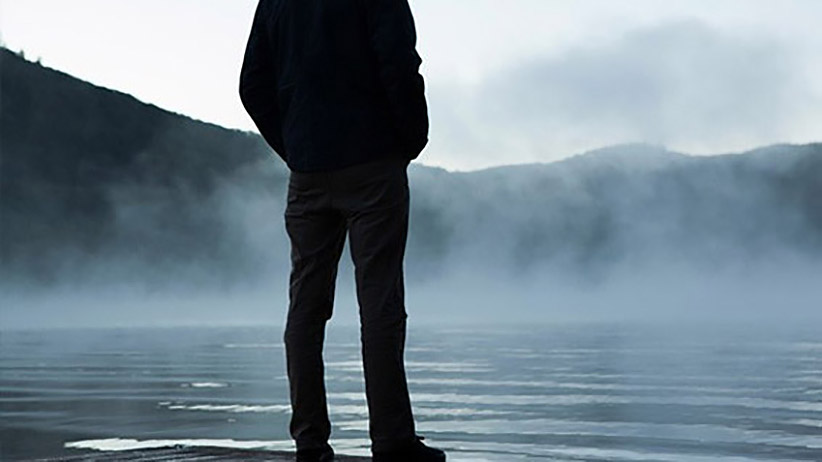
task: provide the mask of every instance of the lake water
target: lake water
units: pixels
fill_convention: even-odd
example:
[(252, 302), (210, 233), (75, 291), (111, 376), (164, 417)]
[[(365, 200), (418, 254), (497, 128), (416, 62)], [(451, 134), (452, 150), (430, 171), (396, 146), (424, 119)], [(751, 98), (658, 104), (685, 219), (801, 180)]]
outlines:
[[(478, 461), (821, 461), (822, 451), (822, 326), (784, 327), (674, 326), (662, 327), (607, 324), (486, 328), (410, 327), (406, 365), (419, 432), (432, 444), (448, 450), (451, 460)], [(122, 449), (180, 444), (285, 449), (293, 447), (287, 432), (289, 412), (280, 328), (171, 328), (149, 329), (10, 331), (0, 332), (0, 459), (4, 461), (73, 453), (77, 448)], [(368, 454), (367, 419), (362, 383), (357, 329), (332, 326), (326, 346), (327, 379), (335, 448), (341, 453)]]

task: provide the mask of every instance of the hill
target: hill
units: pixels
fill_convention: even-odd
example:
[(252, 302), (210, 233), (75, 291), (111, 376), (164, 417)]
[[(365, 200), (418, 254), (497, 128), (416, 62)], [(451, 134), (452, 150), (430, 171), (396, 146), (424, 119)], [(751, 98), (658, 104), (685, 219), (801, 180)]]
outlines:
[[(69, 282), (120, 281), (165, 287), (193, 283), (230, 287), (284, 274), (288, 265), (288, 246), (280, 224), (287, 173), (259, 136), (218, 127), (142, 103), (125, 94), (101, 88), (25, 60), (6, 50), (0, 50), (0, 152), (3, 158), (0, 173), (0, 253), (4, 283), (40, 288)], [(604, 148), (554, 163), (505, 167), (459, 173), (413, 164), (410, 171), (413, 191), (408, 267), (409, 280), (423, 282), (470, 272), (504, 274), (516, 278), (542, 271), (558, 272), (594, 282), (644, 262), (712, 268), (730, 265), (768, 264), (784, 257), (817, 262), (822, 254), (822, 144), (770, 146), (745, 153), (698, 157), (668, 151), (664, 147), (636, 144)]]
[[(240, 183), (274, 192), (283, 190), (286, 171), (272, 160), (268, 148), (258, 136), (224, 129), (145, 104), (128, 95), (92, 85), (60, 72), (27, 61), (3, 48), (0, 52), (0, 151), (3, 160), (0, 172), (0, 212), (2, 216), (0, 250), (4, 280), (23, 279), (46, 283), (79, 276), (75, 271), (101, 259), (145, 263), (160, 272), (177, 270), (182, 262), (193, 261), (214, 266), (223, 278), (236, 273), (223, 268), (224, 262), (237, 261), (245, 249), (236, 243), (238, 230), (213, 208), (222, 189)], [(136, 275), (125, 272), (121, 276), (130, 278)]]

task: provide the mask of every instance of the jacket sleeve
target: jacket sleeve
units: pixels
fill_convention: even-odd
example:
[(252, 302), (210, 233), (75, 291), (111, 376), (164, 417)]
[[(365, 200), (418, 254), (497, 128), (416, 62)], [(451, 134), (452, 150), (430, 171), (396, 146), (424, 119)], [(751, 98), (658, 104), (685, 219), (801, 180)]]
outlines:
[(266, 6), (266, 0), (260, 0), (253, 21), (250, 35), (245, 52), (240, 79), (240, 95), (243, 105), (266, 141), (283, 160), (287, 160), (282, 131), (282, 122), (279, 109), (274, 49), (270, 41), (269, 16)]
[(394, 124), (406, 156), (411, 159), (417, 158), (428, 142), (429, 123), (424, 80), (419, 71), (422, 61), (416, 50), (416, 33), (414, 21), (408, 0), (365, 0), (370, 42), (377, 59), (379, 77), (390, 106)]

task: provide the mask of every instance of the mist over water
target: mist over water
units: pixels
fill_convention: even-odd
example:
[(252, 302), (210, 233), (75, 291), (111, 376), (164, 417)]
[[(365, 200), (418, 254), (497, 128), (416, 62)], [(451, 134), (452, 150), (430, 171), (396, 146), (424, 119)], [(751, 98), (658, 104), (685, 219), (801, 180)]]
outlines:
[[(822, 212), (816, 203), (822, 195), (822, 156), (819, 145), (778, 146), (738, 155), (691, 157), (648, 145), (625, 145), (592, 152), (552, 164), (516, 166), (460, 173), (412, 165), (409, 172), (412, 192), (412, 215), (406, 266), (408, 309), (414, 323), (599, 321), (633, 319), (639, 321), (802, 321), (820, 319), (822, 264)], [(289, 248), (283, 222), (286, 175), (272, 159), (250, 164), (217, 181), (206, 194), (182, 192), (157, 196), (154, 185), (114, 184), (104, 194), (112, 213), (102, 240), (92, 251), (64, 246), (36, 258), (19, 251), (12, 264), (22, 265), (1, 282), (4, 326), (67, 326), (225, 324), (281, 324), (287, 304)], [(348, 324), (357, 323), (351, 259), (346, 249), (340, 264), (336, 321)]]
[[(657, 321), (818, 320), (822, 270), (822, 144), (770, 146), (744, 153), (696, 157), (648, 144), (626, 144), (580, 153), (555, 163), (509, 166), (470, 172), (452, 172), (415, 163), (409, 168), (412, 206), (406, 265), (408, 308), (412, 323), (513, 323), (616, 320)], [(0, 182), (0, 316), (3, 328), (29, 327), (221, 324), (282, 324), (287, 303), (289, 251), (283, 220), (288, 172), (259, 136), (220, 128), (140, 103), (127, 95), (99, 88), (1, 50), (0, 148), (3, 154)], [(355, 324), (357, 314), (350, 257), (346, 251), (341, 261), (335, 322)]]

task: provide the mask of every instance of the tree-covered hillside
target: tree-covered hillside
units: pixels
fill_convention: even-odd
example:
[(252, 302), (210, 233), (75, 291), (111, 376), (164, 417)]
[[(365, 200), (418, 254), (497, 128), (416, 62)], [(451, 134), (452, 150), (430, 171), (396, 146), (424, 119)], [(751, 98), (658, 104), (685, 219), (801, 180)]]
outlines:
[[(258, 135), (224, 129), (144, 104), (127, 95), (89, 84), (0, 50), (0, 214), (0, 253), (4, 281), (39, 287), (60, 282), (121, 281), (174, 286), (192, 281), (232, 285), (284, 274), (288, 266), (288, 247), (282, 227), (284, 188), (288, 173)], [(515, 275), (552, 270), (594, 281), (646, 262), (709, 268), (731, 265), (774, 265), (786, 257), (818, 262), (822, 254), (822, 143), (801, 146), (777, 145), (739, 154), (698, 157), (671, 152), (657, 146), (627, 145), (602, 149), (550, 164), (514, 166), (459, 173), (413, 164), (410, 170), (412, 189), (412, 222), (408, 253), (408, 274), (411, 281), (435, 280), (459, 272), (488, 272)]]
[(282, 190), (286, 173), (272, 158), (260, 137), (211, 125), (144, 104), (127, 95), (88, 84), (70, 76), (27, 61), (5, 49), (0, 49), (0, 152), (2, 156), (0, 211), (2, 215), (0, 250), (3, 272), (9, 277), (49, 282), (100, 258), (120, 257), (155, 264), (158, 271), (167, 270), (188, 259), (215, 264), (237, 260), (235, 256), (246, 251), (236, 236), (236, 227), (207, 206), (226, 183), (241, 183), (275, 192)]

